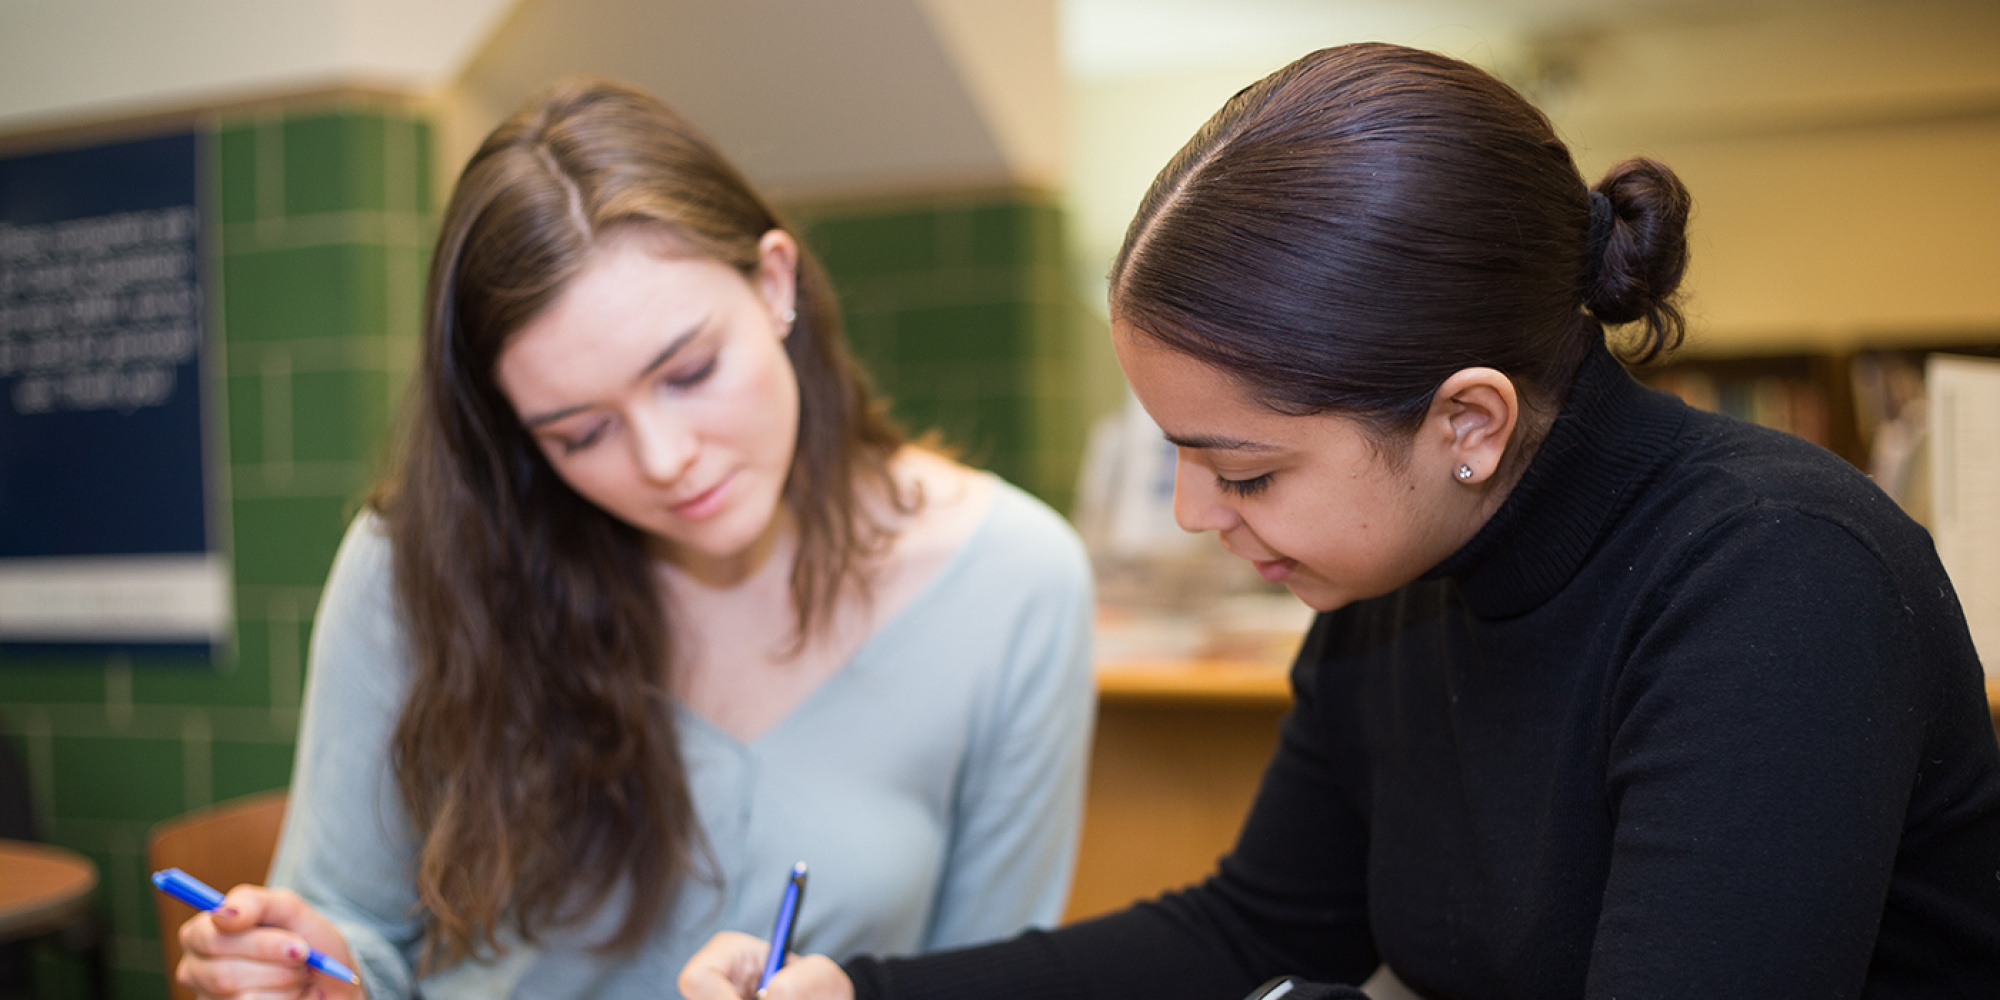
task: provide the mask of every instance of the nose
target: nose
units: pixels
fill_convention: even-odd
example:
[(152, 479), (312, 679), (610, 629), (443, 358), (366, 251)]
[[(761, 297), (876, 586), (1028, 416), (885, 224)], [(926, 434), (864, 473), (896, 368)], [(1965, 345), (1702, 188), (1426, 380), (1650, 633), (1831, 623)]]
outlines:
[(1176, 522), (1184, 531), (1195, 533), (1212, 530), (1222, 532), (1235, 527), (1240, 521), (1234, 509), (1226, 502), (1220, 490), (1214, 483), (1214, 475), (1206, 468), (1185, 458), (1176, 461), (1174, 482), (1173, 511)]
[(691, 466), (699, 451), (699, 439), (689, 422), (661, 411), (660, 407), (643, 407), (628, 416), (635, 461), (643, 476), (651, 482), (667, 484), (678, 480)]

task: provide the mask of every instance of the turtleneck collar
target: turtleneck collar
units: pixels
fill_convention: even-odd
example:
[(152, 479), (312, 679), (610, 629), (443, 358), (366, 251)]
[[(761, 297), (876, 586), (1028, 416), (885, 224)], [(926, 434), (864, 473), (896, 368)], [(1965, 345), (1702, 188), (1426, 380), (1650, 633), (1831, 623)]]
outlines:
[(1575, 575), (1612, 522), (1626, 508), (1635, 492), (1668, 457), (1671, 443), (1685, 419), (1686, 409), (1670, 396), (1644, 389), (1601, 344), (1581, 362), (1559, 413), (1526, 471), (1496, 512), (1466, 545), (1425, 575), (1425, 579), (1452, 578), (1469, 610), (1483, 618), (1508, 618), (1527, 613), (1549, 600)]

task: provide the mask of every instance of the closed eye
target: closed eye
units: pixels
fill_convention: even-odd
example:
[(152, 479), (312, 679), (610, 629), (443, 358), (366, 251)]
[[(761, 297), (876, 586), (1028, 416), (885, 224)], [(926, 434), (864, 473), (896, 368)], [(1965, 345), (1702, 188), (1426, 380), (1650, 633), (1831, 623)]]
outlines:
[(1235, 480), (1217, 476), (1216, 481), (1219, 488), (1225, 493), (1241, 497), (1251, 497), (1261, 493), (1270, 485), (1272, 477), (1269, 473), (1249, 479)]
[(699, 384), (707, 379), (717, 368), (718, 356), (712, 356), (708, 360), (695, 369), (671, 376), (665, 382), (673, 388), (689, 388)]
[(600, 439), (608, 425), (608, 420), (594, 425), (580, 437), (572, 438), (565, 437), (558, 440), (563, 455), (571, 455), (586, 449)]

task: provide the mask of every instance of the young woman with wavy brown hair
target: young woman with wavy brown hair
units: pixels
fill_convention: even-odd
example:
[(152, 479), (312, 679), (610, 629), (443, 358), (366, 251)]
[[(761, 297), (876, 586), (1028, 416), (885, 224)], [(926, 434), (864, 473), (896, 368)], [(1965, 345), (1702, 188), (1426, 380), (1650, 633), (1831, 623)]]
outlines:
[[(1435, 53), (1368, 43), (1314, 52), (1234, 96), (1161, 172), (1131, 225), (1110, 278), (1114, 347), (1138, 398), (1179, 449), (1174, 508), (1183, 528), (1217, 532), (1226, 546), (1320, 612), (1293, 667), (1295, 704), (1235, 848), (1203, 884), (1087, 923), (954, 953), (905, 959), (800, 959), (773, 980), (768, 1000), (1191, 1000), (1364, 998), (1357, 985), (1386, 967), (1409, 993), (1436, 1000), (2000, 996), (2000, 760), (1968, 627), (1927, 535), (1855, 469), (1802, 440), (1688, 407), (1633, 380), (1607, 343), (1606, 328), (1635, 324), (1628, 357), (1672, 349), (1683, 326), (1674, 296), (1688, 261), (1689, 192), (1662, 163), (1631, 159), (1588, 187), (1545, 117), (1492, 75)], [(763, 942), (726, 934), (682, 972), (686, 996), (730, 1000), (748, 992), (737, 965)]]
[(299, 964), (308, 944), (359, 968), (368, 997), (655, 997), (711, 931), (767, 927), (792, 862), (809, 861), (814, 880), (799, 939), (819, 951), (915, 951), (988, 939), (1058, 917), (1074, 848), (1090, 710), (1088, 565), (1062, 519), (1011, 486), (911, 444), (880, 414), (844, 344), (834, 294), (812, 256), (704, 138), (657, 99), (614, 84), (581, 80), (557, 87), (500, 125), (467, 164), (447, 209), (432, 268), (423, 354), (399, 468), (347, 533), (317, 617), (290, 813), (268, 890), (245, 886), (180, 931), (189, 955), (178, 975), (205, 996), (360, 994)]

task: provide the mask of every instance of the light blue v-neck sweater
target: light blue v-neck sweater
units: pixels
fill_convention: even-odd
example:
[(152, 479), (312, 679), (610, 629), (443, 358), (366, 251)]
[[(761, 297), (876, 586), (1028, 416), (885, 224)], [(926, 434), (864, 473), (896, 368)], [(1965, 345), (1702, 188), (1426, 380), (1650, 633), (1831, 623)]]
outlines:
[(1073, 863), (1093, 705), (1089, 641), (1092, 600), (1088, 564), (1073, 532), (1048, 507), (1000, 482), (982, 524), (932, 581), (843, 667), (775, 727), (746, 746), (684, 709), (676, 721), (709, 862), (637, 953), (604, 957), (588, 948), (611, 924), (612, 914), (491, 961), (460, 964), (417, 980), (413, 970), (420, 947), (413, 872), (420, 843), (395, 789), (388, 746), (410, 679), (406, 642), (395, 611), (390, 548), (378, 521), (365, 514), (349, 528), (323, 595), (311, 647), (311, 668), (289, 812), (270, 881), (297, 891), (343, 929), (372, 997), (672, 997), (680, 965), (714, 932), (730, 928), (767, 937), (788, 867), (802, 859), (813, 869), (794, 947), (841, 957), (856, 953), (909, 953), (987, 940), (1059, 918)]

